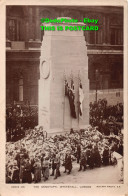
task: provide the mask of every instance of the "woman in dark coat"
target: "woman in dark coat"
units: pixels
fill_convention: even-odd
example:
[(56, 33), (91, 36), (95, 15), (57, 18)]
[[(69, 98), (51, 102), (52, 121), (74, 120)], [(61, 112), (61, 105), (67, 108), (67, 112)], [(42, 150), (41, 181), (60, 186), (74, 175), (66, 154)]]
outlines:
[(29, 163), (29, 159), (26, 159), (24, 167), (23, 178), (22, 182), (25, 183), (31, 183), (32, 181), (31, 168), (31, 164)]
[(101, 157), (97, 146), (95, 146), (94, 149), (94, 154), (93, 152), (94, 158), (94, 164), (96, 167), (100, 167), (101, 165)]
[(103, 165), (106, 165), (104, 166), (109, 165), (109, 160), (110, 156), (109, 153), (109, 149), (106, 145), (105, 148), (103, 152)]
[(81, 148), (80, 141), (77, 145), (77, 162), (78, 164), (81, 157)]
[(53, 154), (51, 158), (52, 166), (52, 172), (51, 176), (55, 176), (54, 175), (56, 168), (55, 158), (55, 154)]
[(89, 165), (90, 169), (93, 169), (94, 165), (94, 159), (92, 149), (93, 148), (89, 147), (86, 152), (87, 156), (87, 164)]
[(68, 174), (70, 174), (72, 169), (72, 161), (70, 152), (69, 151), (66, 155), (65, 160), (65, 170), (68, 170)]

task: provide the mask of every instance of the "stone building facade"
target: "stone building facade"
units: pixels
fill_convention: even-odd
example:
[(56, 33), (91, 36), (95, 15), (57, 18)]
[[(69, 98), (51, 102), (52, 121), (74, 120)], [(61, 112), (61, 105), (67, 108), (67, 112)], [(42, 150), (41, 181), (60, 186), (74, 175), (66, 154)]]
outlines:
[(89, 74), (88, 72), (90, 82), (89, 86), (91, 91), (95, 91), (96, 85), (96, 70), (98, 70), (97, 86), (99, 90), (115, 90), (115, 92), (122, 91), (123, 87), (123, 7), (101, 6), (41, 6), (7, 6), (6, 9), (6, 103), (9, 104), (13, 103), (15, 101), (19, 103), (24, 103), (28, 102), (32, 105), (38, 105), (38, 81), (40, 76), (39, 74), (40, 52), (41, 42), (43, 39), (43, 32), (40, 27), (41, 25), (41, 18), (49, 18), (53, 19), (59, 17), (69, 17), (80, 20), (83, 20), (83, 18), (98, 19), (99, 31), (84, 31), (87, 48), (88, 58)]

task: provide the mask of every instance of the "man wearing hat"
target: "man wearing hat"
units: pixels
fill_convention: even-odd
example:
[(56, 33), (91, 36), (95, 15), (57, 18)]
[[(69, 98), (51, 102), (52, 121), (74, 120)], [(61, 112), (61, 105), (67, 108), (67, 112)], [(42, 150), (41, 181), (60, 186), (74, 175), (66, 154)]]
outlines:
[(78, 164), (81, 156), (81, 149), (80, 140), (77, 145), (77, 162)]
[(55, 178), (53, 179), (57, 179), (57, 177), (61, 176), (60, 171), (60, 157), (58, 151), (57, 154), (55, 156), (54, 162), (56, 166), (56, 171)]
[(51, 176), (54, 176), (54, 173), (56, 169), (55, 157), (56, 157), (54, 153), (51, 155), (52, 168), (52, 172)]
[(72, 169), (72, 162), (71, 155), (70, 151), (67, 151), (65, 158), (65, 173), (67, 169), (68, 171), (67, 175), (68, 174), (70, 174)]

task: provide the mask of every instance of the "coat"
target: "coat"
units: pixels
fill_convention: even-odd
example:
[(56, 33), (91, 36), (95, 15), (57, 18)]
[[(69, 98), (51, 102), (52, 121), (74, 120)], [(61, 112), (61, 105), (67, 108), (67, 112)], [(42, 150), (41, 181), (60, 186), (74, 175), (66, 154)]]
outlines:
[(43, 164), (43, 176), (48, 179), (49, 175), (49, 161), (44, 159)]
[(12, 179), (12, 183), (19, 183), (20, 182), (19, 175), (19, 168), (17, 167), (15, 167), (13, 171)]
[(41, 164), (39, 162), (35, 162), (34, 167), (34, 181), (36, 182), (40, 182), (41, 180)]
[(31, 183), (32, 181), (31, 168), (31, 164), (30, 163), (26, 163), (24, 167), (23, 176), (22, 182), (25, 183)]
[(70, 170), (72, 169), (72, 164), (71, 155), (66, 155), (65, 160), (65, 169)]

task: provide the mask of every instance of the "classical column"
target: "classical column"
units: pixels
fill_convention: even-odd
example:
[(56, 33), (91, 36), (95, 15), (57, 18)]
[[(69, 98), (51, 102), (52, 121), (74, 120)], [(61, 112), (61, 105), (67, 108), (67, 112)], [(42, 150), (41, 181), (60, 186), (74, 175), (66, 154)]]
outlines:
[(25, 23), (24, 21), (25, 27), (25, 41), (28, 41), (29, 37), (29, 25), (28, 20), (29, 19), (25, 18)]
[(6, 41), (10, 40), (9, 39), (9, 29), (8, 18), (6, 21)]
[(41, 34), (40, 21), (39, 13), (39, 9), (37, 6), (35, 9), (35, 41), (41, 41)]
[(6, 49), (11, 49), (11, 42), (9, 38), (9, 19), (7, 17), (6, 24)]
[(106, 32), (107, 36), (107, 44), (110, 44), (110, 27), (109, 16), (108, 14), (106, 19), (107, 19), (106, 29), (107, 27), (107, 34)]
[(33, 8), (31, 7), (29, 7), (29, 41), (33, 41), (34, 37), (34, 33), (33, 24)]
[(103, 44), (106, 44), (107, 42), (107, 32), (106, 34), (107, 26), (106, 19), (106, 15), (104, 13), (103, 20)]

